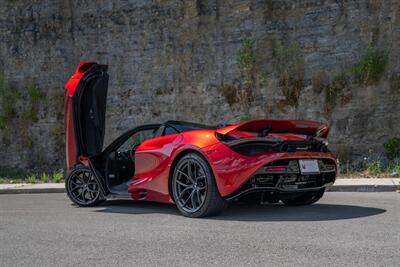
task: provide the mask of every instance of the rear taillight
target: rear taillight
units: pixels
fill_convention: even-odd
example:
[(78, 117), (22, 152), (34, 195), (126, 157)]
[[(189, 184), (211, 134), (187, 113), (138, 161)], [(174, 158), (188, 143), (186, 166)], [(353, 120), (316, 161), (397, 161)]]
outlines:
[(223, 134), (216, 132), (215, 133), (215, 137), (220, 141), (224, 143), (229, 143), (229, 142), (237, 140), (238, 138), (235, 137), (227, 134)]
[(284, 172), (286, 171), (286, 167), (266, 167), (265, 170), (267, 172)]
[(278, 145), (275, 143), (271, 143), (259, 141), (251, 141), (247, 142), (230, 145), (230, 148), (236, 152), (243, 155), (247, 155), (251, 156), (252, 155), (256, 155), (273, 152), (278, 152)]

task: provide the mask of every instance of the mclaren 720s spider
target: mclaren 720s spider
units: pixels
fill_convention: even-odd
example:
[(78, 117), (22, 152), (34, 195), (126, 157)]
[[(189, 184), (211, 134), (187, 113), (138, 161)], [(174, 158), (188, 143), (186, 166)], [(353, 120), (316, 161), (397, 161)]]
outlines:
[(138, 201), (151, 201), (175, 204), (182, 214), (189, 217), (202, 217), (216, 215), (224, 209), (230, 201), (245, 201), (253, 203), (269, 202), (274, 203), (281, 201), (287, 205), (308, 205), (316, 202), (323, 196), (325, 189), (334, 183), (337, 171), (336, 159), (328, 149), (326, 139), (329, 131), (328, 127), (318, 122), (301, 120), (254, 120), (227, 126), (216, 127), (179, 121), (168, 121), (163, 123), (138, 126), (124, 133), (103, 150), (103, 144), (105, 132), (105, 116), (108, 81), (107, 66), (89, 62), (81, 62), (65, 87), (65, 115), (67, 176), (65, 181), (67, 194), (72, 201), (80, 206), (92, 206), (97, 205), (108, 199), (126, 198)]

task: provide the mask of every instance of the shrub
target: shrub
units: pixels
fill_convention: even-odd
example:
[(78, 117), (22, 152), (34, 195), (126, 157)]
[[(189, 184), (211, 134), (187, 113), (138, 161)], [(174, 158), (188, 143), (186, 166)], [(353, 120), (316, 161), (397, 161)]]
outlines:
[(238, 90), (236, 86), (229, 84), (223, 85), (222, 92), (228, 104), (231, 106), (238, 102), (237, 94), (237, 90)]
[(318, 71), (312, 78), (312, 84), (313, 92), (316, 94), (320, 94), (327, 85), (327, 76), (326, 72), (322, 71)]
[(38, 117), (37, 115), (40, 103), (45, 97), (45, 95), (38, 86), (35, 82), (32, 82), (27, 85), (28, 102), (25, 108), (22, 112), (20, 118), (21, 116), (21, 126), (29, 127), (32, 123), (36, 123), (38, 121)]
[(385, 153), (387, 158), (390, 160), (392, 160), (398, 157), (400, 157), (400, 138), (394, 137), (393, 138), (389, 138), (384, 144)]
[(394, 176), (399, 176), (400, 174), (400, 158), (397, 158), (390, 160), (385, 167), (385, 173), (392, 174), (396, 175)]
[(63, 176), (63, 172), (59, 171), (61, 172), (57, 172), (53, 173), (52, 178), (52, 182), (56, 183), (60, 183), (63, 179), (64, 175)]
[(385, 157), (378, 156), (374, 155), (369, 155), (371, 156), (365, 157), (361, 160), (359, 159), (352, 162), (345, 162), (344, 164), (340, 164), (339, 167), (341, 171), (340, 172), (346, 176), (367, 177), (400, 177), (400, 158), (396, 158), (389, 160)]
[(222, 86), (222, 93), (230, 107), (236, 103), (240, 104), (242, 107), (246, 107), (254, 98), (254, 90), (256, 86), (256, 82), (260, 75), (257, 71), (256, 64), (256, 55), (254, 47), (254, 41), (247, 37), (244, 36), (240, 38), (240, 47), (238, 53), (238, 63), (241, 76), (239, 84), (226, 84)]
[(29, 97), (32, 102), (36, 103), (44, 99), (45, 97), (45, 96), (38, 86), (35, 82), (32, 82), (28, 84), (27, 88), (27, 92)]
[(47, 173), (43, 173), (41, 177), (41, 181), (44, 183), (48, 183), (50, 179), (49, 175)]
[(301, 91), (304, 86), (304, 59), (298, 44), (294, 44), (289, 46), (284, 46), (279, 44), (274, 48), (273, 53), (273, 59), (274, 66), (278, 74), (279, 82), (286, 100), (286, 103), (292, 106), (298, 106), (298, 100)]
[(368, 172), (370, 174), (374, 176), (375, 176), (381, 172), (382, 170), (382, 166), (380, 161), (378, 160), (374, 160), (376, 161), (367, 162), (366, 165), (366, 169)]
[(2, 76), (0, 76), (0, 102), (1, 106), (0, 115), (0, 129), (5, 129), (11, 122), (11, 121), (16, 115), (15, 103), (19, 95), (17, 90), (14, 89), (10, 87)]
[(36, 174), (32, 174), (28, 176), (26, 180), (27, 180), (28, 184), (29, 183), (35, 184), (37, 182), (37, 178)]
[(40, 174), (41, 173), (26, 173), (24, 170), (11, 168), (0, 167), (0, 183), (21, 183), (25, 182), (32, 183), (37, 183), (41, 182), (46, 183), (51, 182), (58, 183), (62, 182), (64, 176), (62, 171), (56, 172), (55, 172), (51, 174), (44, 172)]
[(353, 71), (354, 77), (357, 82), (367, 84), (373, 83), (379, 81), (384, 73), (386, 66), (388, 62), (388, 55), (387, 51), (379, 48), (368, 47), (362, 56), (359, 62), (354, 66)]
[[(37, 115), (40, 103), (45, 97), (44, 93), (40, 89), (34, 82), (29, 83), (26, 89), (26, 94), (21, 95), (17, 89), (11, 87), (7, 84), (2, 76), (0, 76), (0, 129), (4, 129), (8, 127), (11, 123), (14, 118), (16, 118), (18, 123), (14, 124), (20, 127), (19, 132), (23, 135), (27, 135), (27, 130), (33, 123), (37, 122), (38, 118)], [(25, 103), (18, 111), (15, 105), (19, 106), (18, 102), (19, 103)]]
[(256, 84), (256, 78), (257, 74), (256, 65), (256, 59), (254, 45), (254, 41), (247, 37), (241, 37), (240, 42), (240, 47), (238, 57), (239, 67), (241, 74), (241, 78), (242, 82), (240, 86), (234, 86), (230, 89), (235, 89), (235, 95), (236, 101), (244, 107), (248, 105), (253, 99), (254, 91)]
[(329, 113), (336, 106), (337, 100), (337, 99), (343, 95), (343, 90), (347, 87), (349, 83), (349, 79), (344, 72), (343, 72), (338, 75), (334, 77), (334, 78), (329, 84), (325, 86), (325, 99), (326, 111)]
[(239, 59), (238, 57), (239, 63), (239, 67), (242, 75), (244, 79), (245, 84), (253, 82), (256, 62), (254, 47), (254, 41), (247, 37), (242, 37), (240, 40)]
[[(344, 69), (328, 83), (324, 83), (324, 79), (323, 72), (319, 72), (313, 76), (312, 81), (314, 93), (319, 93), (322, 88), (325, 89), (325, 94), (326, 112), (330, 113), (336, 105), (339, 97), (342, 104), (348, 103), (352, 99), (351, 88), (354, 84), (370, 84), (378, 81), (384, 73), (388, 60), (388, 55), (385, 50), (376, 48), (369, 47), (362, 55), (359, 62), (349, 69)], [(399, 86), (400, 82), (396, 75), (392, 75), (390, 82), (392, 90), (396, 90)]]

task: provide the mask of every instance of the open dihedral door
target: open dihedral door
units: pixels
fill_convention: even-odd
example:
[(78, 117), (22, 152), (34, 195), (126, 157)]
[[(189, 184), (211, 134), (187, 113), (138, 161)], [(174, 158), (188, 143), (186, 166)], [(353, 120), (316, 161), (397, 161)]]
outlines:
[(93, 62), (81, 62), (78, 66), (74, 74), (67, 83), (65, 87), (65, 113), (64, 118), (65, 122), (66, 142), (66, 150), (67, 168), (70, 169), (78, 163), (80, 158), (94, 156), (101, 153), (103, 146), (105, 130), (105, 122), (106, 102), (108, 86), (108, 81), (107, 66), (97, 64)]

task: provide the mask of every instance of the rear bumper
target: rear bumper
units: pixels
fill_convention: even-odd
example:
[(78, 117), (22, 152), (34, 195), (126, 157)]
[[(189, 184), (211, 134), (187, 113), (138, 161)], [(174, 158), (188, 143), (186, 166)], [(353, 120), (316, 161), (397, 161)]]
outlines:
[[(301, 193), (305, 191), (316, 191), (331, 186), (335, 182), (336, 176), (336, 165), (334, 161), (325, 159), (318, 159), (318, 163), (320, 171), (319, 173), (311, 174), (302, 174), (298, 168), (298, 160), (280, 160), (272, 162), (261, 168), (244, 183), (234, 193), (227, 197), (227, 199), (234, 199), (247, 194), (255, 192), (265, 192), (296, 193)], [(286, 171), (274, 171), (278, 168), (284, 168)], [(276, 167), (277, 164), (281, 167)]]
[(283, 189), (275, 187), (266, 187), (250, 188), (243, 191), (240, 191), (236, 192), (230, 196), (224, 198), (229, 201), (232, 200), (242, 197), (248, 194), (256, 193), (271, 192), (278, 192), (276, 193), (291, 195), (296, 194), (300, 194), (306, 192), (314, 191), (318, 191), (324, 188), (328, 188), (333, 185), (333, 182), (320, 187), (307, 188), (303, 189)]
[[(304, 152), (282, 153), (269, 153), (253, 156), (246, 156), (237, 153), (222, 144), (218, 144), (213, 146), (207, 147), (204, 151), (208, 158), (210, 165), (213, 170), (218, 189), (222, 197), (230, 199), (252, 192), (272, 191), (285, 192), (297, 192), (318, 190), (333, 184), (336, 178), (336, 160), (333, 154), (329, 152)], [(313, 176), (306, 177), (295, 171), (290, 171), (270, 173), (263, 173), (262, 169), (268, 166), (274, 166), (275, 162), (288, 161), (292, 161), (296, 162), (300, 159), (316, 159), (323, 162), (327, 162), (334, 167), (328, 174), (324, 172)], [(265, 179), (261, 180), (253, 181), (257, 176)]]

